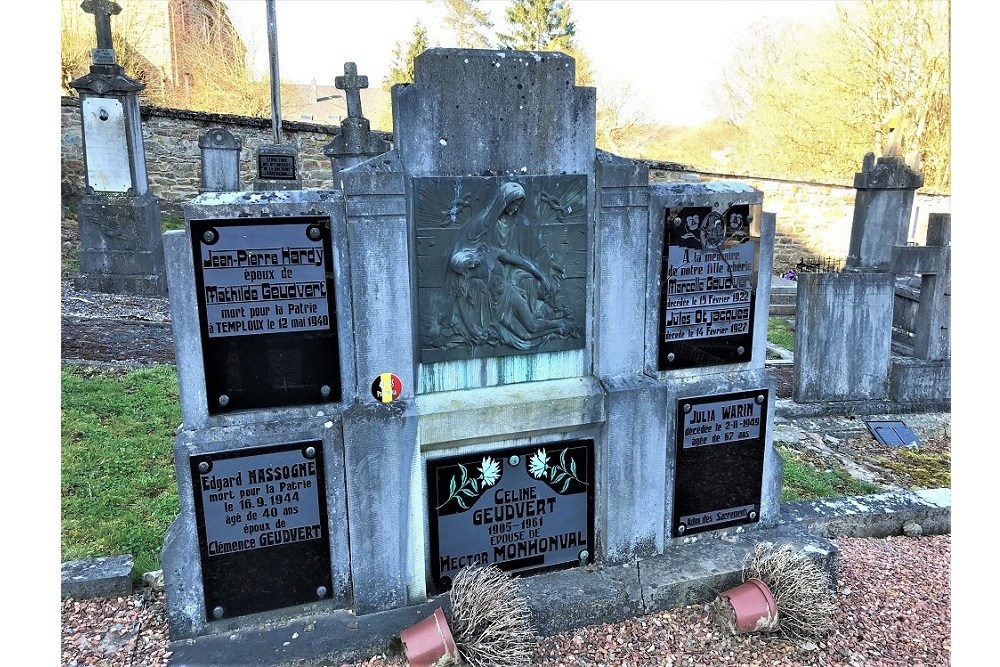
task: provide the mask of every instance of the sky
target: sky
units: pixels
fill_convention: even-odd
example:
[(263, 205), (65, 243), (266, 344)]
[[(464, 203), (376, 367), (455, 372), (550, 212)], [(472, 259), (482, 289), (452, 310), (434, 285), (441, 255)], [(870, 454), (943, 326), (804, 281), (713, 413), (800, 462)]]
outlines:
[[(714, 81), (748, 27), (758, 19), (816, 21), (834, 18), (834, 2), (826, 0), (571, 0), (572, 19), (575, 23), (577, 43), (591, 59), (601, 97), (602, 82), (610, 92), (613, 82), (631, 82), (636, 101), (645, 104), (652, 122), (676, 125), (698, 125), (714, 117), (710, 93)], [(331, 85), (347, 61), (357, 62), (358, 72), (369, 77), (370, 85), (379, 85), (390, 69), (395, 43), (408, 43), (418, 20), (427, 28), (431, 46), (453, 46), (442, 3), (419, 0), (276, 0), (275, 7), (280, 78), (285, 81)], [(268, 64), (266, 8), (264, 0), (226, 0), (230, 16), (248, 46), (258, 74), (267, 73)], [(496, 27), (505, 27), (504, 9), (511, 4), (506, 0), (482, 0), (478, 6), (489, 11)]]

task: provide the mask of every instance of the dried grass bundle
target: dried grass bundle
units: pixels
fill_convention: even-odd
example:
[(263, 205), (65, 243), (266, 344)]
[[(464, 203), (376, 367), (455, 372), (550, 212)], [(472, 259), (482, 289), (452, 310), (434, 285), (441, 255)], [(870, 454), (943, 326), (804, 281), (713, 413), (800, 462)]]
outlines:
[(795, 641), (819, 640), (831, 629), (836, 606), (831, 578), (805, 552), (795, 550), (789, 545), (776, 546), (768, 542), (761, 542), (745, 559), (743, 570), (743, 580), (758, 578), (768, 586), (774, 598), (778, 611), (777, 631), (785, 638)]
[(530, 610), (526, 600), (519, 595), (517, 583), (512, 577), (493, 565), (464, 568), (454, 578), (451, 590), (451, 630), (461, 656), (470, 667), (518, 667), (530, 665), (536, 642), (535, 634), (530, 622)]

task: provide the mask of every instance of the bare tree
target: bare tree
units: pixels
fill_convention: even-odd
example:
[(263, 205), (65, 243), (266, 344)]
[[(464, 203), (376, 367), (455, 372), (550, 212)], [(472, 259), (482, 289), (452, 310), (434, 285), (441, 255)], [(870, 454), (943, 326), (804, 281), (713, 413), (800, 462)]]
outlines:
[(887, 120), (896, 109), (900, 119), (894, 137), (904, 153), (915, 152), (919, 155), (927, 185), (950, 187), (950, 142), (949, 3), (931, 0), (901, 0), (889, 3), (878, 0), (861, 0), (840, 5), (836, 21), (822, 26), (789, 26), (777, 31), (758, 26), (751, 29), (719, 84), (716, 102), (721, 113), (740, 130), (733, 163), (741, 170), (780, 175), (850, 181), (864, 154), (872, 150), (884, 151), (888, 133)]

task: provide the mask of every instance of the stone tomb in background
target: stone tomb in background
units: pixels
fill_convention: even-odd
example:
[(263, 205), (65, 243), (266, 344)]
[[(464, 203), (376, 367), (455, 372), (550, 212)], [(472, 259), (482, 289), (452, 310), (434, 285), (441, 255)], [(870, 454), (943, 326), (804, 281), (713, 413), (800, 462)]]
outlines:
[[(165, 234), (183, 420), (174, 448), (181, 507), (163, 550), (172, 638), (192, 638), (272, 620), (349, 609), (353, 618), (416, 607), (446, 588), (462, 566), (491, 563), (524, 576), (589, 576), (580, 565), (608, 565), (655, 557), (699, 532), (760, 527), (777, 519), (781, 465), (771, 446), (773, 390), (764, 363), (768, 293), (775, 218), (761, 214), (761, 193), (739, 183), (649, 184), (645, 165), (595, 150), (595, 90), (575, 86), (574, 61), (563, 54), (432, 49), (417, 57), (415, 82), (394, 87), (394, 148), (341, 171), (342, 190), (203, 194), (185, 208), (186, 231)], [(317, 658), (321, 643), (283, 645), (284, 657)], [(249, 648), (231, 641), (226, 649), (236, 662)], [(695, 275), (697, 288), (670, 289)], [(228, 578), (230, 560), (243, 581)]]

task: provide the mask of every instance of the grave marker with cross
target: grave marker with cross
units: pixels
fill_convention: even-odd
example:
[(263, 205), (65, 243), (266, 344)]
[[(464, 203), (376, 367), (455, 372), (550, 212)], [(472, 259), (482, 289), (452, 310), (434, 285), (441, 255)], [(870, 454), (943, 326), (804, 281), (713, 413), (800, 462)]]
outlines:
[(344, 75), (335, 76), (335, 87), (345, 92), (347, 107), (347, 117), (342, 120), (339, 134), (324, 148), (324, 152), (331, 160), (332, 172), (335, 178), (340, 171), (350, 167), (372, 156), (380, 154), (390, 149), (389, 142), (371, 131), (370, 122), (363, 117), (360, 91), (368, 87), (369, 83), (367, 75), (358, 75), (356, 62), (345, 62), (344, 67)]
[(83, 11), (94, 15), (97, 40), (97, 48), (92, 50), (92, 63), (96, 65), (117, 65), (113, 48), (113, 38), (110, 19), (112, 15), (117, 15), (122, 11), (120, 6), (115, 2), (107, 0), (84, 0), (81, 5)]
[(344, 90), (346, 94), (348, 118), (361, 118), (362, 114), (360, 90), (368, 88), (368, 77), (365, 75), (358, 76), (356, 63), (352, 62), (347, 62), (344, 67), (345, 75), (335, 77), (335, 86), (337, 89)]

